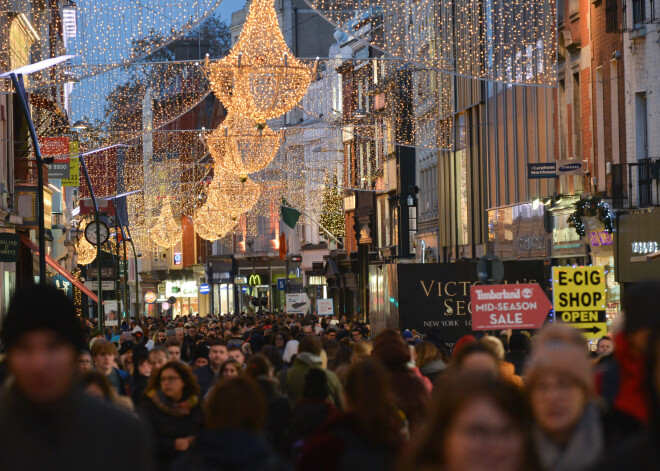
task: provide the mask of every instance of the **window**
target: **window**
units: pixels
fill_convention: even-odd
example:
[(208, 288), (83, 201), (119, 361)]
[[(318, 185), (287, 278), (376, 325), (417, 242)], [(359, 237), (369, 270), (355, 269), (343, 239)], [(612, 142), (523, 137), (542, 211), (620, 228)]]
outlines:
[(639, 28), (645, 21), (645, 0), (632, 0), (633, 14), (633, 28)]
[(646, 159), (648, 156), (648, 133), (646, 92), (639, 92), (635, 94), (635, 114), (636, 156), (637, 160)]

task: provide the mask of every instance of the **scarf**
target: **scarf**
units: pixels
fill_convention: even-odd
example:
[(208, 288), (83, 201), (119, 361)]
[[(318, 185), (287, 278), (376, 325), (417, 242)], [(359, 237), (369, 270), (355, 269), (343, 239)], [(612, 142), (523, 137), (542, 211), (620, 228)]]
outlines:
[(593, 464), (601, 457), (604, 450), (604, 439), (599, 411), (595, 403), (589, 402), (586, 406), (583, 414), (565, 446), (558, 445), (554, 442), (537, 426), (533, 429), (533, 437), (543, 469), (547, 471), (581, 471)]
[(189, 415), (191, 411), (198, 403), (198, 397), (195, 395), (188, 397), (188, 398), (177, 403), (166, 397), (161, 390), (153, 389), (146, 393), (146, 395), (154, 404), (161, 411), (171, 416), (180, 417)]

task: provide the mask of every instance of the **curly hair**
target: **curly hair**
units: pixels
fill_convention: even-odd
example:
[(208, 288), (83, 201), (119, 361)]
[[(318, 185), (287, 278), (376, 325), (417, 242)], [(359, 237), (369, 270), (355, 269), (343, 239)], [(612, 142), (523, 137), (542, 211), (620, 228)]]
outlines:
[(152, 376), (147, 387), (146, 392), (149, 392), (155, 390), (160, 390), (161, 375), (165, 370), (170, 369), (174, 370), (184, 382), (183, 398), (187, 398), (199, 395), (200, 393), (200, 389), (195, 376), (189, 366), (179, 361), (170, 361), (155, 372)]

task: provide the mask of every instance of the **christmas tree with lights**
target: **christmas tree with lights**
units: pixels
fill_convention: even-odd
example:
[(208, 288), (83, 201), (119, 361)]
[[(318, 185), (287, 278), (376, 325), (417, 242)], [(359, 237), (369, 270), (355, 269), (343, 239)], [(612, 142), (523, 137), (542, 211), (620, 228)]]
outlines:
[[(335, 174), (333, 179), (327, 178), (326, 179), (321, 208), (321, 215), (319, 221), (322, 226), (334, 236), (338, 239), (345, 236), (345, 224), (343, 212), (343, 199), (339, 190), (337, 177)], [(328, 240), (328, 234), (319, 227), (319, 235)]]

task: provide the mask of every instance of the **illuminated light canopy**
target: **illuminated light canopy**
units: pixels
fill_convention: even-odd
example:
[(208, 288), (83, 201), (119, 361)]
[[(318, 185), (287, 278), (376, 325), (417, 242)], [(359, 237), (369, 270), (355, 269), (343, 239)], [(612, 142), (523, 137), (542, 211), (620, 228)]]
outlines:
[(285, 42), (278, 22), (273, 0), (253, 0), (247, 19), (238, 41), (228, 56), (221, 60), (210, 65), (209, 70), (212, 90), (229, 111), (262, 123), (267, 120), (277, 118), (294, 107), (304, 96), (313, 76), (313, 71), (293, 56)]
[(261, 186), (247, 177), (243, 177), (219, 173), (217, 171), (215, 176), (207, 191), (207, 200), (206, 204), (210, 210), (220, 212), (232, 217), (237, 217), (251, 210), (258, 200), (261, 193)]
[(169, 195), (164, 199), (160, 214), (156, 219), (155, 223), (149, 231), (152, 241), (157, 245), (164, 248), (170, 248), (176, 245), (181, 239), (181, 227), (177, 225), (172, 214), (172, 209)]
[(280, 134), (273, 131), (265, 124), (256, 124), (253, 119), (239, 116), (231, 112), (227, 117), (222, 125), (206, 137), (210, 153), (215, 162), (215, 167), (221, 171), (243, 176), (257, 172), (267, 167), (277, 154), (281, 139)]

